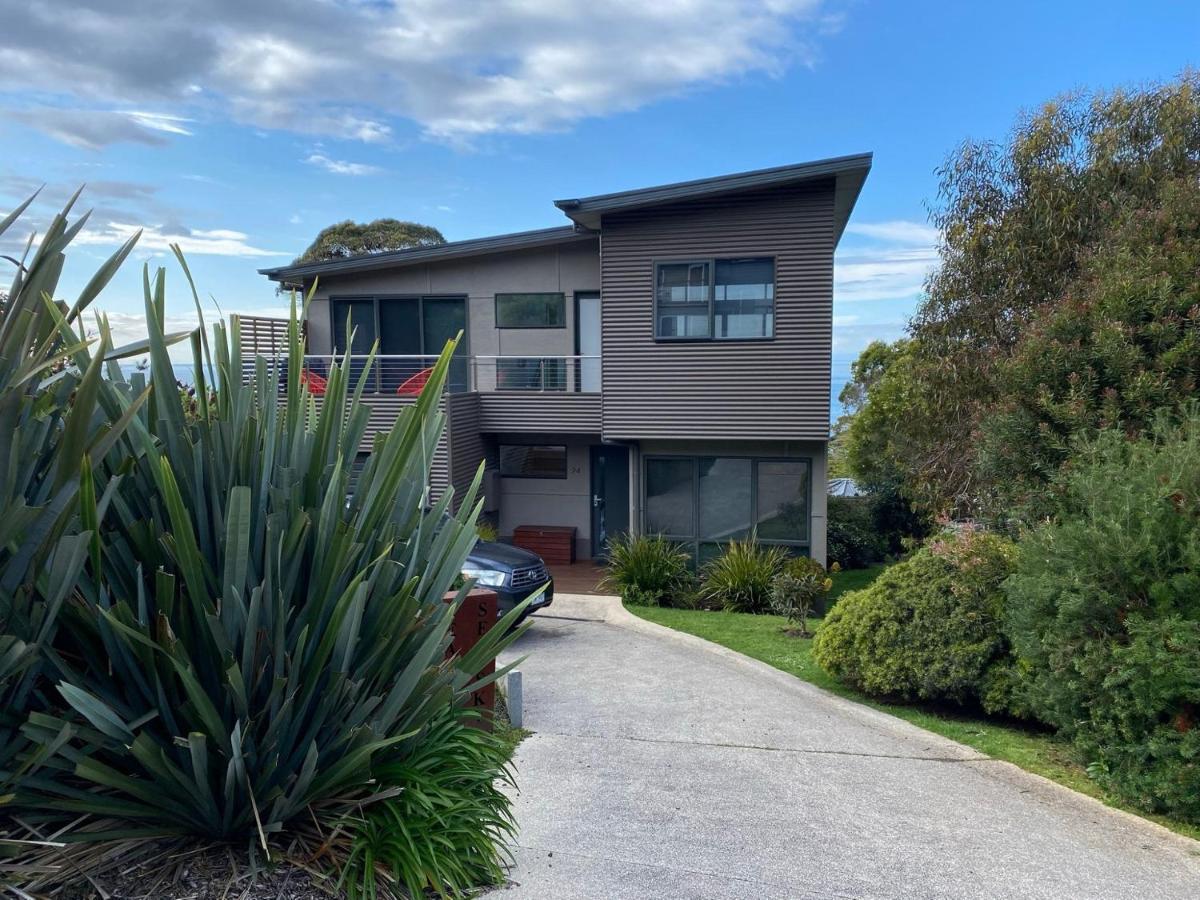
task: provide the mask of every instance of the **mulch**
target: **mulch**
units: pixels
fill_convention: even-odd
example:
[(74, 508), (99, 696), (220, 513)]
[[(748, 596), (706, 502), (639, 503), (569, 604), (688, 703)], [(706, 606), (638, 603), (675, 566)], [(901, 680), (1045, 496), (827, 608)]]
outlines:
[(164, 852), (122, 869), (108, 871), (90, 878), (80, 877), (50, 896), (64, 900), (93, 900), (97, 898), (116, 900), (327, 900), (345, 895), (318, 872), (286, 861), (255, 871), (246, 865), (244, 851), (236, 854), (231, 847), (210, 846), (205, 848)]

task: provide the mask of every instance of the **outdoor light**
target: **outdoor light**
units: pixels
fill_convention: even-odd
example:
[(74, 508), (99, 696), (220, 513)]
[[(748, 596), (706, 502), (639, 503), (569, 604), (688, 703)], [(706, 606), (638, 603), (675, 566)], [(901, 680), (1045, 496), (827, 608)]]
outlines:
[(490, 569), (481, 569), (467, 564), (462, 570), (462, 575), (466, 578), (474, 579), (479, 586), (490, 587), (499, 587), (504, 586), (507, 576), (506, 572)]

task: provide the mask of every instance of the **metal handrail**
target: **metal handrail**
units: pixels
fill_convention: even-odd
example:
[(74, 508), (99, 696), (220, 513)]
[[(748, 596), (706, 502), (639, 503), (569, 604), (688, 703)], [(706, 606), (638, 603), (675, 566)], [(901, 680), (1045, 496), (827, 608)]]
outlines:
[[(476, 354), (453, 359), (446, 389), (451, 392), (478, 391), (483, 392), (596, 393), (600, 392), (601, 355), (524, 355)], [(366, 371), (369, 390), (379, 393), (398, 393), (413, 379), (419, 382), (421, 373), (435, 364), (439, 357), (435, 355), (391, 354), (307, 354), (303, 357), (305, 373), (320, 378), (326, 377), (334, 361), (344, 370), (349, 370), (353, 383)], [(243, 357), (244, 374), (249, 375), (254, 370), (254, 357)], [(286, 363), (286, 354), (266, 356), (277, 364)], [(371, 370), (365, 369), (370, 360)]]

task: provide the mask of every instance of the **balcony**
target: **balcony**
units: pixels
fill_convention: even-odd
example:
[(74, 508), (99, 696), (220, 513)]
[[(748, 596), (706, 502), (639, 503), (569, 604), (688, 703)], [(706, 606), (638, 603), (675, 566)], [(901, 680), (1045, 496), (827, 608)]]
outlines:
[[(477, 355), (457, 357), (451, 361), (446, 390), (450, 393), (583, 394), (599, 394), (601, 365), (599, 356), (503, 356)], [(314, 394), (320, 394), (334, 362), (349, 372), (351, 385), (357, 384), (360, 378), (366, 377), (365, 393), (414, 397), (421, 392), (430, 369), (437, 361), (437, 356), (383, 355), (373, 357), (362, 355), (305, 355), (302, 376)], [(254, 358), (243, 358), (244, 374), (249, 375), (255, 365)]]

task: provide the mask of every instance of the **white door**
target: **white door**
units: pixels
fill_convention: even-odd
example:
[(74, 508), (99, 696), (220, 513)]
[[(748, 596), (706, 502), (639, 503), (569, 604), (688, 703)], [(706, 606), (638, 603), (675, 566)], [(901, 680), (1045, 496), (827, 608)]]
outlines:
[(601, 392), (601, 299), (599, 293), (577, 293), (578, 313), (578, 353), (582, 357), (579, 362), (579, 389), (583, 392)]

